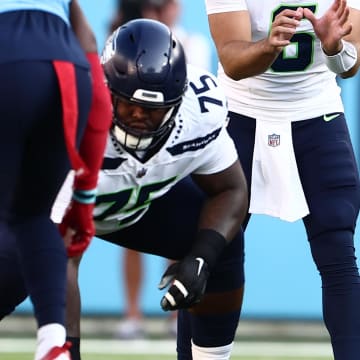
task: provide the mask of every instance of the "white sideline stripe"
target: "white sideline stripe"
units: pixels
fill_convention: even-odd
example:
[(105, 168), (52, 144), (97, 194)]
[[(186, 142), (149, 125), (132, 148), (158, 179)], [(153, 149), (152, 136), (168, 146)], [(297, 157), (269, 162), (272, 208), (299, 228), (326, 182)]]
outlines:
[[(242, 356), (261, 356), (286, 357), (298, 357), (302, 356), (314, 358), (321, 357), (332, 356), (332, 352), (330, 344), (325, 343), (295, 342), (297, 343), (287, 342), (238, 342), (234, 343), (233, 355)], [(163, 354), (167, 355), (174, 354), (176, 346), (175, 340), (132, 340), (128, 341), (120, 340), (102, 340), (84, 339), (81, 343), (83, 353), (104, 354)], [(7, 353), (22, 353), (33, 352), (35, 348), (35, 339), (5, 338), (7, 339), (0, 339), (0, 352)]]

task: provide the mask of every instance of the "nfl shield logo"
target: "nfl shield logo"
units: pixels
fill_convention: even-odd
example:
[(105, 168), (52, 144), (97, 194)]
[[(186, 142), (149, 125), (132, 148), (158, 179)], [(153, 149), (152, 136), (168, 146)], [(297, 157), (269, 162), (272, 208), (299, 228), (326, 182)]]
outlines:
[(270, 135), (268, 135), (268, 145), (272, 147), (276, 147), (280, 145), (280, 135), (274, 134)]

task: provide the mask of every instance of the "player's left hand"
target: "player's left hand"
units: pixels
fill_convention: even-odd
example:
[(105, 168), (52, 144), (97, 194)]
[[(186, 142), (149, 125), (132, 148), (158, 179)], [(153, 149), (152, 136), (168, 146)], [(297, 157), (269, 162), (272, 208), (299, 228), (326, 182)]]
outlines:
[(346, 0), (335, 0), (333, 4), (321, 18), (317, 19), (312, 11), (308, 8), (304, 8), (304, 17), (308, 19), (312, 24), (315, 32), (321, 43), (324, 50), (327, 55), (334, 55), (342, 50), (342, 45), (341, 40), (347, 35), (351, 33), (352, 27), (351, 23), (349, 23), (349, 8), (347, 5)]
[(169, 285), (171, 286), (161, 300), (161, 306), (164, 311), (181, 309), (182, 308), (188, 308), (200, 301), (205, 291), (209, 274), (208, 265), (201, 257), (187, 256), (181, 261), (170, 265), (163, 275), (159, 284), (159, 289), (163, 289)]
[(88, 204), (81, 203), (73, 199), (70, 203), (66, 211), (62, 221), (59, 226), (60, 232), (64, 239), (67, 250), (68, 257), (76, 257), (81, 255), (86, 250), (95, 234), (95, 229), (93, 219), (93, 215), (94, 203)]

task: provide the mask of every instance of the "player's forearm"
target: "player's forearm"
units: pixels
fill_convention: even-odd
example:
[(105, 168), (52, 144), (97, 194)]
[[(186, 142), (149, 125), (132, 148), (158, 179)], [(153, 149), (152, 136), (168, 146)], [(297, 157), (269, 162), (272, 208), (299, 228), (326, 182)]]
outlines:
[(220, 13), (209, 15), (209, 23), (213, 39), (216, 45), (217, 51), (221, 62), (227, 75), (233, 79), (238, 80), (264, 73), (272, 64), (285, 46), (289, 44), (298, 27), (303, 16), (302, 10), (300, 8), (296, 10), (290, 9), (286, 9), (280, 12), (275, 18), (271, 26), (270, 32), (266, 38), (255, 42), (252, 37), (250, 16), (248, 12), (244, 11)]
[(262, 40), (257, 42), (234, 41), (228, 43), (218, 50), (219, 59), (227, 75), (234, 80), (238, 80), (253, 76), (258, 75), (266, 71), (276, 59), (282, 48), (272, 46), (266, 38)]
[(274, 61), (281, 50), (272, 45), (278, 46), (278, 43), (271, 45), (270, 39), (266, 39), (253, 43), (251, 29), (251, 20), (248, 11), (230, 11), (232, 12), (216, 13), (208, 15), (209, 26), (212, 38), (216, 47), (219, 59), (227, 75), (234, 80), (238, 80), (260, 74), (267, 70)]
[(97, 52), (97, 44), (95, 35), (92, 30), (77, 0), (72, 0), (70, 7), (70, 20), (71, 26), (75, 34), (79, 41), (81, 46), (85, 52)]
[(247, 184), (244, 173), (239, 161), (236, 161), (228, 168), (220, 172), (209, 175), (197, 175), (193, 174), (192, 178), (197, 184), (208, 196), (204, 204), (199, 217), (198, 229), (210, 229), (215, 231), (222, 235), (226, 240), (226, 242), (230, 242), (238, 231), (246, 216), (248, 208), (248, 193)]
[(209, 267), (210, 271), (214, 267), (219, 257), (227, 245), (232, 241), (235, 236), (241, 229), (241, 225), (245, 217), (247, 210), (247, 198), (246, 191), (238, 189), (225, 191), (215, 196), (210, 197), (204, 206), (200, 216), (199, 225), (199, 230), (196, 235), (194, 243), (188, 256), (203, 259)]
[(83, 176), (76, 176), (74, 185), (75, 189), (86, 190), (94, 189), (97, 184), (98, 173), (102, 164), (105, 147), (109, 129), (111, 124), (112, 116), (112, 108), (109, 89), (105, 86), (103, 71), (98, 58), (97, 53), (88, 53), (87, 55), (90, 65), (93, 84), (93, 97), (87, 125), (80, 147), (80, 154), (86, 165), (89, 171)]
[(245, 190), (235, 189), (223, 192), (222, 193), (212, 197), (205, 203), (200, 215), (199, 224), (199, 229), (211, 229), (218, 232), (225, 238), (228, 243), (231, 242), (244, 220), (247, 213), (248, 203), (247, 193)]

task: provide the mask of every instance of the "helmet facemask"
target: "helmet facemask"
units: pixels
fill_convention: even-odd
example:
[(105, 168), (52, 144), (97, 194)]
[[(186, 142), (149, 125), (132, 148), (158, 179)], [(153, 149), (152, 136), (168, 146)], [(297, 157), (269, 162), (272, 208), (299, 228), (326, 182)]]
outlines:
[(149, 131), (135, 128), (125, 124), (125, 123), (116, 112), (118, 99), (116, 97), (115, 99), (113, 121), (113, 125), (111, 130), (114, 138), (122, 147), (128, 151), (147, 151), (155, 147), (169, 135), (175, 124), (175, 118), (179, 108), (180, 104), (170, 107), (168, 111), (165, 114), (162, 121), (156, 130)]

